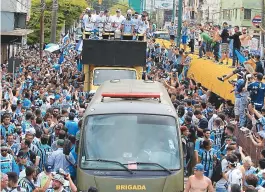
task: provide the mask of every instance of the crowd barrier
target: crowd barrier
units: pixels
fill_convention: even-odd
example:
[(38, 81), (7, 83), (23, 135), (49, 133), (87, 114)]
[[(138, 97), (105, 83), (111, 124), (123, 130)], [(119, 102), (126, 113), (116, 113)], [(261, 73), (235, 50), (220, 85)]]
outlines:
[(250, 156), (253, 162), (256, 166), (258, 166), (258, 162), (260, 158), (260, 153), (263, 148), (255, 146), (250, 139), (251, 138), (246, 137), (244, 133), (237, 128), (235, 130), (235, 136), (237, 137), (237, 141), (238, 145), (242, 147), (244, 152), (246, 156)]

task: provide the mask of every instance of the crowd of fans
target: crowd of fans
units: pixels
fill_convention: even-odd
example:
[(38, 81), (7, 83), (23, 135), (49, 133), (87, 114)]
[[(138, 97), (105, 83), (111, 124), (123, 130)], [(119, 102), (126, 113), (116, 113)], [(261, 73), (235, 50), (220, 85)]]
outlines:
[[(41, 58), (37, 49), (31, 48), (20, 51), (16, 56), (21, 61), (21, 65), (16, 71), (14, 76), (7, 71), (8, 65), (7, 61), (1, 65), (2, 100), (1, 121), (1, 191), (78, 191), (75, 185), (76, 177), (77, 147), (80, 135), (83, 114), (91, 98), (83, 89), (84, 75), (78, 64), (80, 57), (79, 53), (73, 49), (73, 42), (69, 40), (60, 53), (47, 53)], [(235, 130), (239, 129), (246, 134), (246, 140), (263, 149), (265, 140), (265, 112), (264, 105), (265, 85), (262, 81), (264, 74), (258, 70), (261, 62), (257, 55), (254, 62), (256, 68), (252, 71), (242, 65), (230, 73), (218, 78), (223, 82), (234, 75), (238, 78), (230, 83), (234, 86), (235, 99), (234, 105), (229, 101), (224, 100), (187, 76), (192, 59), (187, 50), (188, 38), (191, 46), (194, 46), (195, 35), (192, 35), (195, 29), (190, 29), (188, 24), (184, 22), (182, 32), (183, 50), (174, 45), (168, 50), (153, 39), (148, 39), (147, 61), (145, 77), (152, 80), (159, 81), (164, 84), (178, 113), (184, 155), (185, 175), (190, 177), (186, 187), (186, 191), (192, 188), (213, 190), (211, 183), (215, 184), (216, 191), (257, 190), (265, 188), (265, 151), (262, 149), (258, 167), (254, 167), (251, 159), (238, 144)], [(200, 35), (200, 58), (206, 45), (206, 58), (211, 57), (213, 44), (209, 41), (208, 26), (199, 25)], [(216, 38), (220, 32), (216, 33), (213, 39), (220, 39), (213, 45), (219, 48), (219, 42), (226, 59), (228, 53), (226, 38), (235, 39), (239, 33), (235, 29), (235, 34), (221, 35), (227, 31), (225, 22), (220, 38)], [(197, 184), (204, 178), (204, 185)], [(171, 31), (171, 38), (175, 38), (173, 32)], [(237, 60), (234, 53), (233, 62)], [(195, 47), (191, 47), (192, 53)], [(215, 59), (219, 61), (216, 54)], [(218, 27), (213, 27), (217, 31)]]
[(73, 47), (73, 41), (68, 39), (61, 53), (51, 53), (45, 52), (41, 58), (38, 50), (33, 47), (28, 49), (21, 50), (16, 56), (21, 62), (20, 66), (16, 71), (14, 76), (8, 72), (8, 62), (1, 65), (2, 100), (1, 117), (1, 153), (0, 157), (1, 165), (1, 190), (6, 191), (77, 191), (75, 184), (77, 153), (76, 144), (79, 140), (80, 128), (82, 121), (82, 117), (89, 99), (83, 89), (84, 75), (78, 69), (79, 54)]
[[(192, 188), (212, 191), (211, 182), (215, 185), (216, 191), (238, 191), (236, 189), (250, 191), (265, 190), (263, 173), (265, 160), (264, 155), (265, 151), (262, 150), (260, 158), (258, 161), (258, 167), (255, 167), (250, 157), (245, 154), (243, 149), (238, 144), (237, 134), (239, 129), (245, 134), (245, 139), (249, 144), (253, 143), (256, 147), (264, 148), (265, 134), (265, 110), (264, 106), (265, 94), (265, 85), (263, 82), (264, 75), (263, 64), (257, 54), (252, 59), (248, 51), (245, 52), (247, 57), (243, 63), (236, 62), (238, 58), (234, 50), (240, 50), (240, 46), (248, 36), (243, 32), (244, 38), (239, 36), (239, 28), (236, 26), (233, 34), (227, 30), (227, 23), (224, 23), (222, 31), (217, 31), (221, 28), (217, 26), (212, 27), (216, 33), (212, 34), (210, 25), (199, 25), (195, 28), (200, 31), (199, 43), (200, 47), (199, 54), (203, 53), (203, 46), (212, 47), (211, 35), (214, 35), (212, 39), (218, 39), (217, 47), (225, 51), (224, 58), (228, 57), (229, 49), (228, 44), (230, 39), (234, 39), (234, 44), (239, 44), (238, 49), (234, 49), (233, 66), (238, 66), (231, 74), (227, 74), (222, 77), (216, 77), (221, 81), (229, 81), (235, 89), (231, 90), (235, 95), (234, 106), (231, 101), (226, 101), (220, 98), (215, 94), (201, 86), (201, 84), (196, 82), (192, 78), (187, 78), (187, 72), (191, 64), (191, 58), (188, 52), (173, 45), (168, 51), (162, 46), (156, 43), (155, 39), (151, 39), (148, 44), (147, 78), (160, 81), (166, 86), (173, 103), (178, 111), (179, 121), (181, 125), (182, 141), (184, 156), (185, 172), (187, 176), (191, 175), (194, 167), (194, 175), (189, 178), (186, 188), (186, 192)], [(182, 36), (182, 40), (195, 31), (194, 28), (187, 27), (189, 31)], [(173, 23), (169, 30), (169, 35), (173, 37), (175, 28)], [(202, 182), (203, 175), (207, 178), (203, 187)], [(215, 60), (219, 58), (218, 54), (219, 50), (216, 50)], [(194, 42), (188, 42), (192, 46), (194, 46)], [(184, 21), (184, 27), (189, 25)], [(212, 53), (212, 49), (210, 49), (210, 56)], [(235, 76), (235, 80), (230, 79)], [(190, 38), (191, 41), (195, 38)]]

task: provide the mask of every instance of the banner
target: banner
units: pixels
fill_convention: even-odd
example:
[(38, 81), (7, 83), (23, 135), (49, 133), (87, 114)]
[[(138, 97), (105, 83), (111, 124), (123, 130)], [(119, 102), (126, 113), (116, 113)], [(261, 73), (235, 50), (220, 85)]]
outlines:
[(164, 9), (173, 10), (173, 1), (165, 0), (155, 0), (154, 5), (155, 3), (155, 8), (158, 9)]

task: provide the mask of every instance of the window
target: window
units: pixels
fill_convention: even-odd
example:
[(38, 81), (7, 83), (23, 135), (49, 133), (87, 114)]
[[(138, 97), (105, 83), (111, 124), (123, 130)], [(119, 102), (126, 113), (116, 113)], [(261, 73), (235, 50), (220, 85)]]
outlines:
[(235, 9), (235, 19), (237, 19), (237, 11), (239, 10)]
[(132, 70), (128, 70), (124, 69), (125, 70), (120, 69), (114, 70), (116, 69), (97, 69), (94, 71), (94, 75), (93, 79), (94, 83), (93, 84), (97, 86), (101, 85), (104, 82), (109, 80), (118, 79), (136, 79), (136, 71)]
[(230, 19), (230, 10), (223, 10), (223, 19), (228, 20)]
[(251, 19), (251, 9), (244, 9), (244, 19)]
[[(142, 114), (108, 114), (106, 115), (101, 115), (89, 116), (86, 121), (83, 134), (83, 146), (82, 146), (84, 157), (80, 166), (85, 169), (113, 169), (117, 170), (124, 169), (124, 167), (118, 163), (98, 161), (96, 159), (104, 159), (119, 162), (122, 164), (127, 166), (129, 162), (148, 162), (157, 163), (169, 169), (180, 169), (180, 147), (177, 138), (177, 132), (178, 128), (174, 118), (169, 116)], [(159, 166), (150, 165), (138, 165), (138, 170), (162, 170)]]

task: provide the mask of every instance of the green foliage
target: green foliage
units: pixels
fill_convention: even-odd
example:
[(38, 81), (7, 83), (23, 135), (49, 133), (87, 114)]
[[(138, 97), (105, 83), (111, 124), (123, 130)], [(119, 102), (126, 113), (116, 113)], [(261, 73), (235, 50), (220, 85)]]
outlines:
[(122, 14), (124, 15), (124, 13), (125, 15), (128, 9), (133, 9), (129, 7), (128, 3), (125, 3), (121, 2), (119, 3), (118, 3), (114, 5), (110, 8), (110, 12), (111, 14), (115, 14), (117, 9), (120, 9)]
[(126, 12), (129, 8), (128, 0), (102, 0), (102, 4), (100, 5), (97, 3), (100, 1), (96, 0), (88, 0), (88, 3), (89, 7), (98, 11), (108, 9), (110, 10), (111, 14), (115, 14), (117, 9), (121, 9), (122, 13), (126, 13)]
[[(86, 1), (84, 0), (58, 0), (59, 5), (57, 17), (57, 40), (59, 40), (60, 33), (65, 22), (66, 29), (70, 27), (79, 17), (82, 11), (88, 6)], [(40, 7), (40, 0), (32, 0), (31, 13), (31, 17), (29, 22), (28, 23), (28, 28), (34, 30), (34, 32), (28, 36), (28, 43), (31, 44), (35, 43), (40, 41), (40, 14), (41, 16)], [(52, 14), (52, 0), (45, 0), (46, 6), (46, 8), (44, 12), (44, 25), (45, 43), (49, 43), (50, 41), (51, 30)]]

